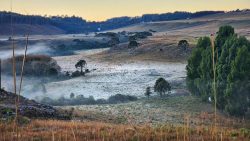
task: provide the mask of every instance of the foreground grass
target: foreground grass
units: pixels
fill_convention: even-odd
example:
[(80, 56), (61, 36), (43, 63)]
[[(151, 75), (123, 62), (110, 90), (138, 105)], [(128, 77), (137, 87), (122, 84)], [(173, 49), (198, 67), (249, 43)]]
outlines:
[(20, 125), (18, 134), (13, 132), (13, 125), (5, 123), (0, 123), (0, 141), (11, 141), (15, 140), (24, 141), (140, 141), (161, 141), (172, 140), (187, 141), (204, 140), (208, 141), (219, 140), (227, 141), (234, 140), (246, 141), (250, 140), (250, 131), (247, 129), (240, 129), (220, 127), (215, 128), (211, 126), (200, 126), (190, 127), (188, 121), (181, 126), (165, 125), (154, 127), (147, 125), (136, 126), (132, 125), (116, 124), (111, 124), (99, 122), (83, 122), (69, 121), (47, 120), (32, 120), (31, 122), (25, 125)]

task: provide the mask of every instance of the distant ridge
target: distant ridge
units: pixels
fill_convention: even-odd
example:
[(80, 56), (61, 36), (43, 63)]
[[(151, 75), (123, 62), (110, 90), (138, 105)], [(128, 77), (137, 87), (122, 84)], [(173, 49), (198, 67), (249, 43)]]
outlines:
[[(173, 13), (153, 14), (146, 14), (139, 17), (125, 17), (127, 16), (122, 17), (112, 18), (105, 21), (99, 22), (90, 22), (80, 17), (72, 16), (71, 17), (65, 16), (54, 16), (46, 17), (48, 16), (30, 15), (25, 15), (3, 11), (0, 14), (0, 35), (9, 35), (11, 30), (10, 29), (10, 23), (11, 15), (13, 20), (14, 30), (15, 34), (19, 34), (22, 35), (26, 33), (28, 28), (30, 30), (30, 34), (63, 34), (84, 33), (95, 32), (115, 29), (127, 26), (144, 22), (170, 21), (173, 20), (190, 19), (197, 18), (205, 16), (210, 15), (221, 13), (227, 13), (224, 11), (201, 11), (193, 13), (189, 12), (184, 12), (178, 11)], [(231, 12), (235, 12), (250, 11), (250, 10), (247, 9), (243, 10), (228, 11)]]

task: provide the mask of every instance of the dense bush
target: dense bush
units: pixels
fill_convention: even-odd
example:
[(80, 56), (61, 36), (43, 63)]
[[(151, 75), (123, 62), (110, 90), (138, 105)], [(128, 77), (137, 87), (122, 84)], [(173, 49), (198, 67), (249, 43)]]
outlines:
[(189, 44), (187, 40), (180, 40), (178, 44), (178, 48), (179, 47), (185, 50), (189, 47)]
[[(250, 43), (245, 37), (238, 37), (234, 32), (234, 28), (230, 26), (224, 26), (220, 28), (216, 38), (214, 42), (215, 46), (215, 52), (216, 82), (215, 80), (216, 91), (217, 107), (220, 109), (225, 111), (231, 115), (239, 116), (243, 116), (247, 111), (250, 105)], [(193, 94), (202, 97), (203, 101), (207, 101), (210, 96), (214, 102), (215, 101), (213, 90), (213, 81), (212, 52), (211, 41), (209, 37), (204, 37), (199, 39), (196, 49), (193, 50), (192, 54), (188, 60), (187, 71), (187, 85), (189, 89)]]
[(153, 35), (151, 32), (143, 31), (145, 32), (131, 32), (129, 33), (133, 35), (129, 36), (129, 40), (131, 41), (134, 41), (140, 39), (144, 39), (150, 36), (154, 36)]
[(160, 78), (156, 80), (154, 87), (154, 91), (158, 93), (159, 93), (160, 96), (163, 96), (166, 92), (169, 93), (171, 92), (171, 87), (170, 83), (163, 78)]
[(75, 78), (76, 77), (84, 76), (84, 73), (79, 72), (81, 71), (75, 70), (77, 71), (72, 72), (71, 77)]
[(137, 97), (133, 96), (119, 94), (115, 94), (117, 95), (111, 96), (109, 97), (107, 101), (107, 102), (112, 104), (121, 103), (132, 101), (136, 101), (137, 99)]
[(128, 47), (129, 48), (135, 48), (139, 46), (139, 43), (137, 41), (133, 40), (134, 41), (130, 41)]

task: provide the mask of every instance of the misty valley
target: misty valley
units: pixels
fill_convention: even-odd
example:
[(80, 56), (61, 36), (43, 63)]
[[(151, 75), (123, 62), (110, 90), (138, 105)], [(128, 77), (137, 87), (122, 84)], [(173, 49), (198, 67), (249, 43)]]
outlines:
[[(29, 16), (8, 12), (0, 12), (0, 30), (0, 79), (0, 141), (53, 140), (93, 141), (106, 140), (142, 141), (193, 140), (223, 140), (227, 141), (236, 140), (246, 141), (250, 139), (250, 40), (250, 11), (246, 9), (227, 12), (221, 11), (181, 12), (146, 15), (131, 18), (127, 17), (116, 18), (101, 22), (90, 22), (77, 17), (58, 17)], [(7, 34), (10, 29), (4, 27), (11, 21), (7, 20), (12, 13), (15, 17), (14, 26), (12, 35)], [(30, 33), (23, 33), (24, 27), (28, 26), (28, 18), (32, 18), (34, 23), (29, 26)]]

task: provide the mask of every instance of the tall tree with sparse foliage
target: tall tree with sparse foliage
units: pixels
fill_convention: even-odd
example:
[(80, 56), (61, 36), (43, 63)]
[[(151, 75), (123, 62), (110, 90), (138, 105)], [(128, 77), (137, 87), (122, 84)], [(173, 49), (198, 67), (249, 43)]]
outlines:
[(81, 70), (81, 74), (83, 74), (83, 69), (87, 64), (88, 63), (84, 60), (80, 60), (75, 64), (75, 68), (79, 68), (80, 66)]

